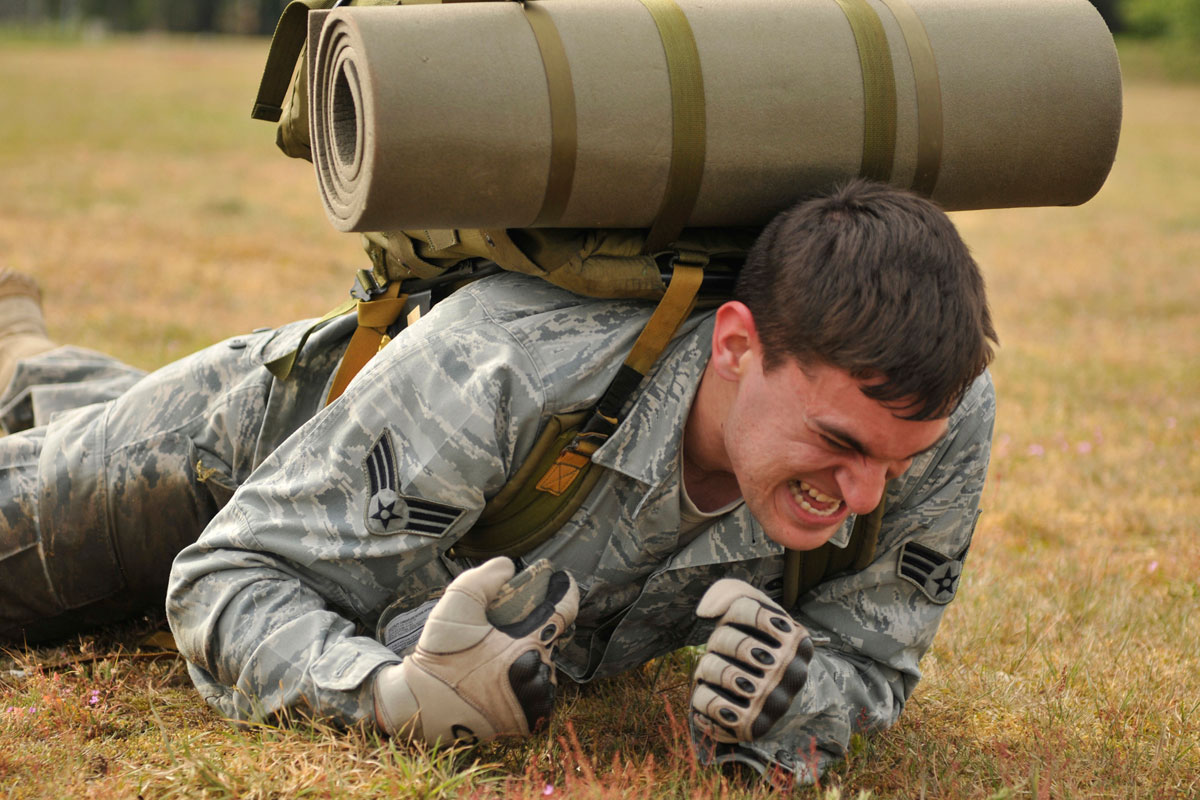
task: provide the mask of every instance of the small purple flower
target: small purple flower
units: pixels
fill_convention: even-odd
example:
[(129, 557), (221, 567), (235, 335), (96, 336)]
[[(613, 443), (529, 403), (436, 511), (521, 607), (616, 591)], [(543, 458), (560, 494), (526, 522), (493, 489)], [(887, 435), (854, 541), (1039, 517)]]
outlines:
[(546, 784), (542, 792), (542, 796), (549, 796), (555, 793), (555, 787), (551, 784)]
[(1087, 441), (1082, 441), (1077, 444), (1076, 447), (1077, 452), (1081, 454), (1086, 454), (1092, 452), (1092, 446), (1091, 442)]
[(93, 706), (97, 705), (100, 700), (99, 695), (100, 693), (98, 689), (92, 689), (88, 701), (88, 705)]
[(1043, 456), (1045, 453), (1044, 447), (1040, 444), (1034, 443), (1029, 446), (1027, 451), (1030, 456), (1039, 457)]

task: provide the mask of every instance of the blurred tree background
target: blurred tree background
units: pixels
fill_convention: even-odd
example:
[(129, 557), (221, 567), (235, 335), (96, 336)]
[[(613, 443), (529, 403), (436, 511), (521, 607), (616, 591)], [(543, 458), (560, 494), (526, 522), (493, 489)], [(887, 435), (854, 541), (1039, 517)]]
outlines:
[(196, 33), (270, 34), (288, 0), (0, 0), (0, 24), (43, 27), (52, 26), (66, 29), (109, 30), (126, 32), (159, 31)]
[[(270, 34), (287, 0), (0, 0), (0, 23), (125, 31), (163, 31), (201, 33)], [(1133, 37), (1183, 39), (1200, 45), (1200, 0), (1091, 0), (1114, 33), (1123, 33)]]

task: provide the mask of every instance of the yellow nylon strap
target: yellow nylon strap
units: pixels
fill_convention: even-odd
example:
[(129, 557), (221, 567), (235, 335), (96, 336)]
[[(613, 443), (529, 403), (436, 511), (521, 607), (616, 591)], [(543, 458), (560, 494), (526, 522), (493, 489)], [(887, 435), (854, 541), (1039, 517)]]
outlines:
[(392, 282), (381, 297), (368, 301), (361, 301), (357, 303), (358, 326), (351, 338), (327, 396), (326, 405), (330, 404), (342, 394), (350, 381), (386, 343), (387, 329), (400, 317), (408, 297), (399, 293), (399, 282)]
[(671, 94), (672, 116), (672, 152), (665, 192), (643, 250), (649, 254), (659, 251), (678, 238), (693, 210), (700, 189), (706, 153), (706, 116), (704, 86), (699, 55), (692, 30), (682, 9), (672, 0), (641, 0), (656, 24), (666, 58)]
[(546, 75), (551, 121), (551, 153), (546, 189), (542, 205), (534, 221), (533, 226), (554, 226), (560, 223), (571, 193), (578, 146), (575, 96), (569, 63), (558, 31), (548, 11), (539, 3), (527, 2), (523, 4), (526, 18), (536, 39)]
[(907, 0), (882, 0), (897, 20), (908, 51), (914, 74), (917, 108), (917, 160), (912, 189), (926, 196), (931, 195), (936, 185), (940, 168), (943, 140), (942, 99), (936, 61), (925, 27)]
[(662, 352), (681, 323), (691, 312), (704, 275), (703, 267), (676, 264), (664, 295), (637, 339), (625, 361), (626, 365), (645, 375)]
[(894, 71), (885, 30), (876, 12), (865, 0), (836, 0), (848, 19), (857, 45), (861, 65), (864, 96), (864, 139), (860, 174), (865, 177), (884, 182), (890, 181), (892, 175), (896, 142), (897, 106)]

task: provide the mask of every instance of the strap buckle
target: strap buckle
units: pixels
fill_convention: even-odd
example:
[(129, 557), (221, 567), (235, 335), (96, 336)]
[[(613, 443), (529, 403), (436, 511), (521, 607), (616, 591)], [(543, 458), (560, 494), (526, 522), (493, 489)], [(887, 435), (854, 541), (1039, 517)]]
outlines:
[(386, 285), (380, 283), (371, 270), (359, 269), (356, 274), (355, 282), (350, 291), (350, 296), (361, 302), (366, 302), (376, 299), (386, 291)]

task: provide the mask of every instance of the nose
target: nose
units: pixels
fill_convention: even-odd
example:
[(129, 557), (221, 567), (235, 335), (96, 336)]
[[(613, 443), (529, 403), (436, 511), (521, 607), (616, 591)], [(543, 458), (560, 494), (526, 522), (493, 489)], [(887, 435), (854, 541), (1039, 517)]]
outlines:
[(874, 510), (881, 501), (885, 485), (890, 473), (889, 465), (871, 458), (861, 457), (843, 466), (834, 473), (842, 498), (851, 512), (857, 514), (867, 514)]

